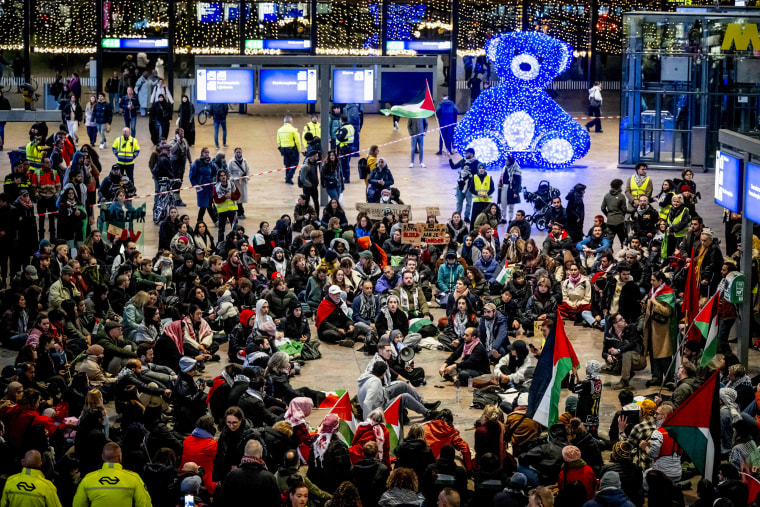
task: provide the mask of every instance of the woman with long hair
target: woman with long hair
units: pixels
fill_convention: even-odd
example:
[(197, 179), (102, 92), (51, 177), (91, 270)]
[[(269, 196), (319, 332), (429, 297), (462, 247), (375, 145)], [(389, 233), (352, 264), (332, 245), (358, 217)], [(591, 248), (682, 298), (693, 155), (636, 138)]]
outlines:
[(372, 227), (370, 235), (371, 243), (377, 245), (382, 246), (389, 237), (388, 231), (385, 225), (382, 221), (377, 221)]
[(296, 253), (291, 260), (289, 272), (285, 276), (288, 286), (292, 288), (296, 295), (300, 295), (306, 288), (311, 272), (310, 266), (307, 262), (306, 257), (302, 254)]
[(183, 129), (185, 138), (189, 146), (193, 146), (195, 142), (195, 136), (196, 136), (194, 115), (195, 117), (195, 111), (193, 103), (190, 101), (188, 96), (183, 94), (181, 98), (181, 102), (179, 108), (179, 127)]
[(51, 324), (47, 312), (40, 312), (38, 315), (33, 328), (29, 331), (27, 341), (26, 339), (25, 345), (34, 347), (38, 346), (41, 335), (51, 332)]
[(14, 349), (20, 348), (27, 340), (27, 334), (29, 330), (30, 319), (25, 296), (20, 293), (12, 294), (12, 299), (11, 303), (3, 315), (2, 338), (2, 342), (8, 347)]
[(372, 233), (373, 228), (373, 224), (371, 220), (365, 212), (359, 212), (356, 219), (356, 224), (354, 230), (355, 239), (357, 240), (363, 237), (368, 236)]
[(468, 327), (478, 327), (478, 321), (477, 316), (469, 300), (466, 296), (460, 296), (455, 299), (454, 311), (446, 320), (447, 324), (443, 333), (438, 336), (439, 340), (446, 350), (451, 351), (455, 350), (459, 345), (463, 339), (465, 331)]
[(124, 308), (122, 324), (123, 326), (123, 336), (130, 341), (134, 341), (138, 326), (144, 319), (144, 308), (149, 302), (149, 294), (145, 291), (139, 291), (128, 301)]
[(211, 233), (209, 232), (208, 227), (204, 221), (198, 221), (194, 229), (193, 240), (195, 244), (195, 247), (203, 250), (207, 256), (212, 254), (216, 249), (216, 244)]
[(91, 251), (93, 256), (98, 259), (99, 262), (106, 262), (108, 257), (108, 251), (109, 249), (103, 241), (102, 234), (99, 230), (93, 229), (88, 235), (85, 244)]
[(138, 326), (135, 336), (135, 340), (138, 344), (143, 343), (154, 344), (163, 331), (163, 325), (161, 321), (161, 316), (157, 307), (148, 305), (144, 307), (143, 313), (144, 317), (143, 321)]
[(330, 199), (338, 200), (344, 189), (344, 185), (342, 172), (336, 151), (328, 151), (327, 158), (322, 167), (322, 173), (320, 176), (322, 186), (326, 191)]
[(331, 218), (337, 218), (340, 224), (340, 228), (345, 230), (348, 226), (348, 221), (344, 210), (340, 204), (337, 198), (333, 198), (326, 204), (320, 224), (323, 227), (327, 228)]
[(403, 506), (408, 507), (418, 506), (423, 503), (424, 498), (419, 492), (419, 482), (417, 476), (411, 469), (403, 468), (396, 468), (391, 472), (386, 484), (387, 489), (382, 495), (378, 504), (381, 507), (399, 507)]

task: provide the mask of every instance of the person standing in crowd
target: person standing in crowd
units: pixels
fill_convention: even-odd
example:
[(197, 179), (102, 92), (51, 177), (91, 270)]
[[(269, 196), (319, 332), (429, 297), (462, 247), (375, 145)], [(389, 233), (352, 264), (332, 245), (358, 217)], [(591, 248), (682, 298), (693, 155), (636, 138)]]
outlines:
[(408, 132), (411, 138), (411, 159), (409, 167), (414, 168), (414, 159), (415, 153), (419, 153), (420, 168), (426, 168), (426, 166), (423, 162), (424, 148), (424, 137), (428, 129), (428, 123), (426, 118), (408, 118), (407, 126)]
[(122, 96), (119, 105), (123, 115), (125, 124), (125, 127), (129, 128), (131, 137), (136, 136), (136, 127), (138, 111), (140, 108), (140, 102), (132, 87), (131, 86), (126, 88), (126, 94)]
[(83, 120), (83, 113), (82, 108), (78, 101), (77, 97), (73, 94), (71, 94), (68, 100), (62, 109), (62, 116), (67, 126), (69, 135), (75, 140), (76, 144), (79, 144), (78, 131), (79, 123)]
[(94, 108), (96, 104), (96, 98), (93, 94), (90, 98), (84, 110), (84, 118), (86, 130), (88, 136), (89, 144), (93, 146), (96, 144), (98, 131), (94, 115)]
[(193, 146), (195, 143), (195, 110), (194, 106), (187, 95), (182, 95), (178, 112), (179, 122), (179, 127), (183, 130), (189, 146)]
[(283, 162), (285, 170), (285, 184), (294, 184), (293, 177), (299, 162), (299, 153), (301, 150), (301, 141), (298, 130), (293, 125), (293, 119), (290, 115), (283, 117), (283, 124), (277, 131), (276, 135), (278, 148), (283, 158)]
[(471, 182), (475, 174), (477, 174), (480, 163), (475, 157), (475, 150), (469, 147), (465, 152), (465, 157), (461, 159), (455, 164), (449, 155), (449, 164), (452, 169), (459, 170), (457, 182), (456, 193), (457, 203), (456, 208), (456, 212), (462, 214), (463, 203), (466, 201), (466, 205), (465, 212), (462, 216), (465, 222), (470, 223), (473, 195), (470, 191)]
[[(184, 180), (185, 170), (188, 164), (193, 165), (189, 142), (185, 136), (185, 131), (181, 126), (175, 130), (175, 135), (170, 145), (170, 163), (172, 170), (172, 177), (180, 180), (181, 184)], [(175, 205), (181, 207), (187, 206), (182, 200), (179, 191), (175, 195)]]
[(602, 202), (601, 209), (607, 219), (607, 237), (612, 247), (616, 235), (619, 240), (622, 248), (627, 238), (625, 227), (625, 218), (627, 211), (626, 199), (621, 191), (623, 183), (622, 180), (615, 178), (610, 183), (610, 190), (604, 197)]
[(197, 200), (197, 204), (199, 208), (197, 222), (201, 222), (207, 210), (213, 221), (217, 223), (218, 219), (216, 211), (212, 204), (213, 190), (210, 184), (216, 181), (216, 172), (211, 161), (210, 153), (208, 148), (203, 147), (201, 151), (201, 155), (192, 165), (190, 169), (189, 177), (191, 185), (195, 186)]
[(145, 70), (136, 82), (134, 88), (134, 90), (137, 95), (140, 106), (140, 115), (144, 117), (148, 108), (151, 103), (151, 96), (152, 82), (149, 78), (149, 73)]
[(320, 161), (321, 155), (319, 151), (312, 149), (306, 152), (304, 161), (299, 170), (298, 181), (298, 186), (303, 189), (303, 195), (307, 197), (306, 204), (309, 204), (309, 197), (313, 202), (314, 208), (319, 210), (319, 175), (322, 171), (322, 162)]
[(648, 167), (646, 163), (641, 162), (636, 165), (634, 174), (629, 180), (625, 192), (626, 197), (628, 200), (628, 211), (631, 212), (638, 206), (638, 201), (641, 196), (645, 196), (651, 200), (653, 193), (653, 185), (651, 179), (646, 175)]
[(237, 218), (241, 220), (245, 218), (244, 205), (248, 200), (248, 194), (247, 187), (250, 177), (250, 169), (246, 159), (243, 158), (242, 148), (238, 147), (234, 149), (234, 156), (228, 165), (229, 175), (241, 196), (237, 201)]
[(450, 100), (448, 94), (442, 96), (442, 101), (436, 109), (436, 114), (440, 126), (441, 126), (439, 138), (439, 148), (435, 155), (442, 155), (444, 147), (449, 157), (453, 153), (452, 149), (454, 129), (457, 122), (459, 112), (454, 102)]
[(132, 136), (129, 128), (125, 127), (122, 131), (122, 136), (116, 139), (112, 147), (112, 150), (117, 159), (122, 175), (126, 175), (131, 183), (134, 184), (134, 162), (140, 152), (140, 147), (137, 139)]
[(591, 127), (593, 126), (596, 133), (602, 133), (602, 126), (600, 118), (602, 114), (601, 112), (601, 108), (603, 100), (601, 92), (602, 90), (602, 86), (600, 81), (596, 81), (593, 86), (589, 91), (588, 99), (589, 103), (589, 115), (593, 118), (585, 126), (586, 130), (590, 132)]
[(473, 196), (473, 208), (470, 217), (474, 222), (477, 217), (492, 201), (492, 197), (495, 187), (490, 175), (487, 174), (485, 164), (478, 164), (478, 172), (473, 177), (470, 184), (470, 192)]
[(98, 95), (98, 100), (93, 109), (93, 116), (96, 128), (101, 137), (100, 150), (105, 149), (107, 142), (106, 134), (110, 129), (114, 112), (111, 104), (106, 101), (104, 92), (100, 92)]
[(514, 205), (521, 203), (520, 194), (522, 187), (522, 178), (520, 164), (509, 154), (500, 179), (500, 200), (502, 215), (501, 224), (506, 224), (512, 220), (514, 216)]
[[(234, 226), (237, 214), (238, 206), (237, 202), (240, 198), (240, 193), (235, 184), (229, 181), (229, 176), (227, 168), (216, 171), (216, 183), (213, 187), (213, 199), (218, 217), (218, 236), (217, 241), (221, 243), (224, 239), (226, 224), (229, 221), (231, 227)], [(199, 214), (199, 222), (201, 218)]]
[[(40, 505), (48, 507), (62, 507), (59, 498), (57, 488), (50, 480), (46, 479), (41, 469), (43, 465), (42, 456), (38, 450), (28, 450), (21, 461), (22, 468), (21, 472), (7, 478), (0, 503), (4, 507), (26, 507)], [(5, 457), (10, 460), (10, 455)]]
[(211, 105), (211, 111), (213, 116), (214, 130), (214, 138), (215, 148), (219, 150), (218, 134), (221, 126), (223, 137), (223, 146), (228, 148), (227, 141), (227, 126), (226, 122), (229, 109), (227, 103), (216, 103)]
[(113, 71), (112, 76), (107, 80), (105, 84), (104, 91), (108, 93), (108, 98), (112, 111), (116, 111), (119, 104), (120, 97), (119, 92), (119, 86), (120, 80), (119, 76), (118, 71)]
[(336, 134), (336, 138), (339, 158), (343, 174), (343, 179), (346, 184), (350, 184), (350, 158), (348, 155), (352, 152), (352, 148), (354, 144), (354, 139), (356, 135), (355, 127), (349, 121), (348, 117), (344, 115), (340, 118), (341, 125)]
[(46, 216), (49, 220), (49, 229), (51, 238), (56, 238), (56, 214), (51, 212), (57, 212), (56, 200), (61, 190), (62, 186), (60, 177), (57, 172), (52, 169), (50, 157), (46, 156), (42, 160), (42, 168), (34, 170), (31, 175), (32, 191), (34, 197), (37, 203), (37, 213), (39, 215), (39, 232), (40, 238), (44, 238), (45, 234), (45, 222)]
[(306, 134), (311, 134), (312, 139), (317, 138), (321, 138), (321, 125), (319, 121), (319, 115), (315, 113), (311, 115), (310, 122), (306, 123), (303, 130), (302, 137), (302, 146), (305, 150), (309, 142), (306, 138)]

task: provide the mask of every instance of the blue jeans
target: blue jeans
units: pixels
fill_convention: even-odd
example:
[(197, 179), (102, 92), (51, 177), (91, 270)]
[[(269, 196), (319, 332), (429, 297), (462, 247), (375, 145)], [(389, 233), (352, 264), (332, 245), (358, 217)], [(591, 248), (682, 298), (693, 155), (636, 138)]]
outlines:
[(109, 93), (109, 102), (111, 106), (114, 113), (115, 115), (119, 110), (118, 106), (120, 98), (118, 94), (119, 93)]
[(0, 122), (0, 145), (4, 144), (4, 136), (5, 122)]
[(104, 124), (97, 124), (97, 130), (98, 132), (101, 136), (101, 143), (105, 145), (107, 143), (106, 136), (106, 132), (107, 124), (103, 123)]
[(424, 136), (419, 135), (411, 138), (411, 163), (415, 163), (414, 162), (415, 151), (419, 153), (419, 161), (422, 165), (423, 159)]
[(280, 149), (283, 158), (283, 162), (286, 169), (286, 176), (285, 181), (292, 183), (294, 174), (295, 174), (299, 160), (299, 153), (297, 147), (284, 147)]
[(219, 130), (220, 125), (223, 132), (223, 145), (227, 145), (227, 132), (226, 119), (220, 121), (214, 120), (214, 135), (215, 147), (219, 147), (218, 136)]
[(96, 126), (86, 126), (86, 129), (88, 136), (91, 146), (95, 144), (97, 139), (98, 127)]
[(591, 326), (592, 325), (597, 321), (595, 319), (591, 311), (586, 310), (588, 311), (583, 311), (581, 314), (582, 319)]
[(135, 137), (136, 133), (136, 129), (137, 117), (133, 115), (131, 118), (124, 117), (125, 127), (126, 127), (130, 128), (132, 137)]
[[(458, 185), (456, 191), (457, 204), (456, 211), (461, 215), (463, 219), (469, 219), (472, 207), (473, 196), (472, 193), (466, 190), (464, 191), (460, 190)], [(462, 215), (463, 203), (466, 199), (466, 211)]]
[(341, 193), (340, 188), (336, 188), (334, 189), (326, 189), (326, 192), (330, 199), (333, 199), (338, 200), (340, 197)]

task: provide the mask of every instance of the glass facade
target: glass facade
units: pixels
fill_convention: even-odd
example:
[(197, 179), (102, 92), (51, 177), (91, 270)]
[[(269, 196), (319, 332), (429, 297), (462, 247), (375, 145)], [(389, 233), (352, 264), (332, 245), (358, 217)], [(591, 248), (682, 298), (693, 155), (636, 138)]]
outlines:
[[(728, 14), (655, 13), (625, 13), (623, 20), (623, 65), (619, 162), (621, 166), (633, 165), (641, 161), (653, 166), (678, 167), (690, 165), (692, 153), (706, 149), (707, 166), (713, 167), (719, 129), (730, 129), (752, 137), (760, 137), (760, 41), (757, 37), (757, 26), (760, 22), (760, 15), (751, 16), (742, 11)], [(707, 143), (692, 146), (692, 127), (705, 126), (707, 130)]]
[(94, 54), (96, 49), (96, 11), (96, 4), (94, 0), (75, 0), (71, 2), (61, 2), (57, 0), (38, 0), (35, 4), (36, 8), (32, 46), (34, 52), (43, 53), (51, 53), (63, 48), (72, 53), (87, 53)]
[(138, 0), (104, 0), (103, 5), (103, 38), (163, 38), (167, 37), (169, 25), (168, 6), (168, 1), (155, 1), (145, 2)]
[[(23, 1), (18, 0), (0, 1), (0, 33), (2, 33), (2, 38), (0, 41), (0, 51), (17, 50), (23, 49), (24, 40), (23, 39), (23, 13), (24, 5)], [(12, 58), (9, 53), (4, 53), (6, 57), (4, 60), (8, 61), (9, 57)]]
[(484, 54), (483, 48), (488, 38), (493, 34), (520, 30), (522, 21), (522, 0), (473, 0), (471, 1), (460, 1), (458, 10), (459, 22), (458, 38), (457, 42), (459, 54), (464, 56), (468, 55), (472, 56)]
[[(245, 24), (245, 54), (268, 54), (266, 41), (279, 40), (302, 41), (309, 41), (311, 28), (311, 2), (290, 3), (253, 2), (246, 3)], [(308, 52), (309, 46), (303, 43), (300, 47)]]
[(351, 54), (368, 55), (381, 53), (380, 41), (382, 9), (382, 3), (369, 0), (336, 0), (332, 1), (319, 1), (316, 14), (317, 32), (316, 54)]
[(231, 3), (203, 2), (192, 0), (175, 2), (175, 53), (206, 54), (240, 54), (240, 35), (239, 24), (240, 6), (239, 2)]

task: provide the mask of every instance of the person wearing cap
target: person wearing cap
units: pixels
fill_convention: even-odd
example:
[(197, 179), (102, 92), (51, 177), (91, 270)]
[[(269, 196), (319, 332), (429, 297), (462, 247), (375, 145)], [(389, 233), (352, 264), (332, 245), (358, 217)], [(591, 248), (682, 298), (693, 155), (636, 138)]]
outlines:
[(345, 303), (341, 297), (341, 288), (335, 285), (329, 287), (327, 296), (322, 300), (317, 308), (316, 315), (316, 325), (319, 339), (333, 344), (351, 337), (354, 331), (354, 326), (352, 320), (348, 317)]
[[(22, 467), (21, 472), (7, 478), (0, 503), (4, 507), (61, 507), (57, 489), (53, 482), (47, 480), (41, 470), (42, 464), (42, 457), (38, 450), (28, 450), (21, 461)], [(10, 459), (9, 455), (4, 459)]]
[(617, 472), (613, 471), (607, 471), (601, 478), (599, 482), (599, 489), (594, 498), (585, 503), (583, 507), (635, 507), (635, 505), (628, 497), (623, 489), (621, 489), (621, 480)]
[(104, 349), (101, 345), (95, 344), (87, 348), (85, 360), (80, 363), (77, 367), (78, 371), (86, 374), (89, 381), (90, 385), (102, 387), (106, 384), (111, 384), (116, 382), (117, 378), (104, 371), (102, 364), (104, 356)]
[(307, 205), (310, 197), (313, 202), (314, 208), (319, 210), (319, 175), (322, 171), (321, 152), (311, 147), (307, 151), (302, 165), (299, 170), (298, 181), (298, 186), (303, 189), (303, 194), (306, 198)]
[(28, 289), (31, 285), (38, 285), (39, 278), (37, 268), (30, 264), (15, 274), (11, 283), (11, 289), (13, 293), (22, 293)]
[(180, 486), (180, 498), (176, 501), (178, 501), (177, 505), (181, 505), (186, 502), (186, 496), (192, 496), (192, 505), (205, 507), (207, 504), (200, 497), (200, 489), (203, 484), (203, 479), (197, 475), (189, 475), (181, 479)]
[(526, 475), (520, 472), (514, 472), (510, 478), (506, 487), (494, 496), (493, 503), (493, 507), (523, 507), (528, 505), (529, 500), (526, 492), (528, 488), (528, 483)]
[(61, 274), (60, 279), (53, 283), (50, 288), (48, 300), (48, 304), (50, 310), (59, 308), (62, 302), (77, 297), (81, 297), (81, 293), (77, 289), (73, 282), (74, 269), (66, 263), (61, 270)]
[(561, 494), (565, 487), (573, 482), (578, 481), (585, 487), (587, 500), (592, 500), (596, 488), (597, 480), (592, 469), (581, 457), (581, 452), (579, 448), (573, 445), (568, 445), (563, 448), (562, 453), (564, 463), (558, 479), (558, 488)]
[(106, 371), (116, 376), (126, 364), (129, 359), (136, 358), (136, 344), (125, 339), (122, 334), (122, 328), (121, 323), (114, 321), (106, 321), (105, 325), (99, 331), (97, 337), (98, 339), (97, 344), (103, 347), (104, 351), (104, 358), (102, 363)]
[(354, 268), (354, 273), (357, 273), (359, 279), (363, 281), (370, 281), (374, 285), (382, 275), (382, 272), (378, 264), (374, 262), (373, 253), (369, 250), (361, 250), (359, 253), (359, 258), (357, 263)]
[(205, 414), (207, 409), (206, 404), (206, 395), (205, 388), (202, 388), (195, 382), (194, 375), (197, 371), (198, 362), (194, 357), (184, 356), (179, 359), (179, 367), (180, 371), (173, 387), (173, 401), (176, 414), (177, 424), (176, 431), (183, 432), (190, 430), (194, 421), (199, 417)]
[(110, 442), (104, 446), (102, 454), (103, 465), (101, 469), (87, 474), (80, 483), (73, 501), (73, 507), (151, 507), (151, 500), (143, 481), (137, 473), (122, 468), (122, 450), (118, 443)]
[(27, 190), (28, 192), (32, 190), (32, 183), (30, 180), (22, 159), (16, 160), (16, 162), (11, 173), (8, 174), (4, 180), (4, 186), (3, 191), (8, 194), (11, 200), (14, 200), (18, 197), (21, 190)]

